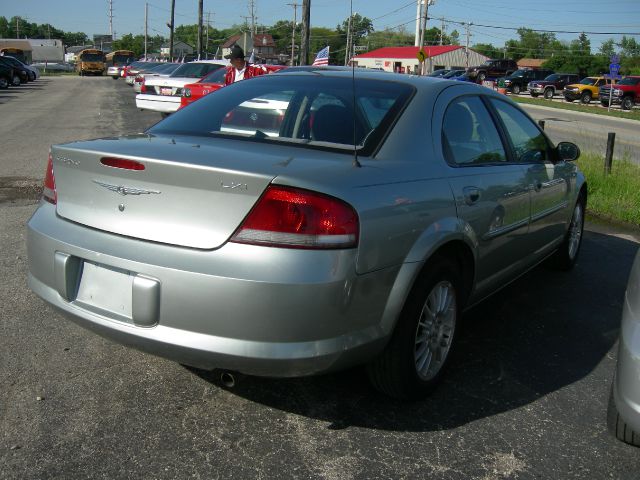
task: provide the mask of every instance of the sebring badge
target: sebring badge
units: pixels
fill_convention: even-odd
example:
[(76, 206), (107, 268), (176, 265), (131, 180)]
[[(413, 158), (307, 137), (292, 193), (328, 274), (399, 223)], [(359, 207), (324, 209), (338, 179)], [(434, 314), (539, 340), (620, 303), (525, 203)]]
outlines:
[(93, 180), (94, 183), (111, 191), (113, 191), (121, 195), (136, 195), (155, 194), (159, 194), (162, 192), (155, 190), (148, 190), (134, 187), (130, 187), (121, 185), (116, 185), (105, 183), (95, 180)]

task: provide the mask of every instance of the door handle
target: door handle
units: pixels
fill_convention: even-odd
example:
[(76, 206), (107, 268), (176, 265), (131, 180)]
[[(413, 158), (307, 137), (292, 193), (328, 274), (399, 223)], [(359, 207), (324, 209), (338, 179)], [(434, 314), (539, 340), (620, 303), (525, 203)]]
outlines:
[(476, 203), (480, 198), (480, 190), (476, 187), (467, 186), (463, 188), (464, 200), (467, 205), (472, 205)]

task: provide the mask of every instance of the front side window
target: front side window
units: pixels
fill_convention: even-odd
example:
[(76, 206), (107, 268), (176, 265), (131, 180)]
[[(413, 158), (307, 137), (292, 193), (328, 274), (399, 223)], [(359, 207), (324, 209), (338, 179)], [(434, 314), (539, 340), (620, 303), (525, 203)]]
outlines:
[(516, 162), (525, 163), (537, 163), (550, 159), (549, 145), (543, 134), (533, 122), (530, 118), (513, 106), (503, 101), (491, 98), (491, 102), (496, 109), (499, 117), (504, 125), (506, 133), (510, 141)]
[(506, 154), (498, 132), (490, 115), (485, 106), (479, 97), (466, 96), (455, 100), (448, 106), (444, 117), (442, 133), (442, 139), (445, 158), (449, 163), (460, 166), (498, 163), (506, 162)]

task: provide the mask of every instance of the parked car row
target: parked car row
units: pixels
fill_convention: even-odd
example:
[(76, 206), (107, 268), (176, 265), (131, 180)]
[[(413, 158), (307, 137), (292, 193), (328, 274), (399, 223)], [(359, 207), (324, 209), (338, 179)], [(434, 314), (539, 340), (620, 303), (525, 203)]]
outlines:
[(6, 55), (2, 55), (0, 58), (0, 89), (5, 89), (11, 86), (16, 86), (36, 80), (41, 75), (37, 68), (24, 63), (14, 57)]

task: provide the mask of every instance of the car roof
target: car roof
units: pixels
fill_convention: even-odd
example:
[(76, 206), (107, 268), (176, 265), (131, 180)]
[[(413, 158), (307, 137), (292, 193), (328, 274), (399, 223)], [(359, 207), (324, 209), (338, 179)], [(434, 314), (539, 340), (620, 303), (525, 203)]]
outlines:
[(207, 64), (211, 64), (228, 65), (230, 61), (226, 60), (194, 60), (196, 61), (191, 61), (186, 63), (193, 64), (203, 64), (203, 63)]

